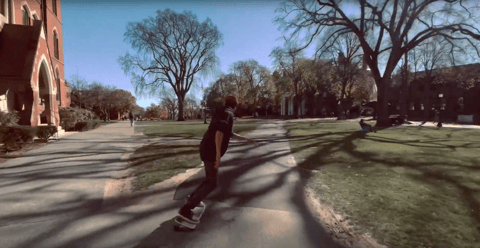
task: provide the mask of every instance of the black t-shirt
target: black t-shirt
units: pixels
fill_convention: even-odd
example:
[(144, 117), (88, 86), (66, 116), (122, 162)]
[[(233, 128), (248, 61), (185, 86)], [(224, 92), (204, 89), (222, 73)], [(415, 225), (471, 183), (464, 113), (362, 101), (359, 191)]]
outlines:
[(204, 135), (200, 145), (200, 154), (202, 161), (209, 161), (213, 162), (216, 158), (216, 152), (215, 135), (218, 130), (224, 134), (222, 143), (221, 152), (221, 157), (226, 153), (231, 135), (233, 131), (233, 120), (234, 116), (232, 108), (222, 107), (216, 111), (208, 128), (208, 129)]

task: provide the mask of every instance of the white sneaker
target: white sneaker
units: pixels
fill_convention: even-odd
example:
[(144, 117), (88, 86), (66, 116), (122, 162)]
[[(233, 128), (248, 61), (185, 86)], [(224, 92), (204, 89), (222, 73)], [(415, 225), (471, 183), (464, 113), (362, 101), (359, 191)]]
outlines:
[[(199, 201), (201, 202), (195, 207), (198, 207), (205, 208), (205, 203), (203, 201)], [(185, 203), (189, 202), (188, 201), (188, 199), (190, 196), (189, 194), (185, 199)]]

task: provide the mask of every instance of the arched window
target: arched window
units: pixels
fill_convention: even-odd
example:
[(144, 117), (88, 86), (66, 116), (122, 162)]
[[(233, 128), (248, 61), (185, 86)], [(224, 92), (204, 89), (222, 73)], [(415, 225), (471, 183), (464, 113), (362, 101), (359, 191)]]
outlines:
[(22, 9), (22, 15), (23, 25), (31, 25), (31, 20), (30, 20), (28, 8), (25, 6), (23, 6)]
[(59, 59), (59, 53), (58, 38), (57, 33), (58, 32), (54, 31), (54, 52), (55, 58)]
[(6, 9), (7, 11), (7, 0), (0, 0), (0, 14), (4, 15), (2, 16), (7, 16), (6, 11), (7, 13)]
[(55, 15), (57, 16), (57, 1), (56, 0), (52, 0), (52, 8)]
[(61, 106), (61, 98), (60, 81), (60, 75), (57, 67), (56, 72), (56, 85), (57, 89), (56, 98), (58, 105)]

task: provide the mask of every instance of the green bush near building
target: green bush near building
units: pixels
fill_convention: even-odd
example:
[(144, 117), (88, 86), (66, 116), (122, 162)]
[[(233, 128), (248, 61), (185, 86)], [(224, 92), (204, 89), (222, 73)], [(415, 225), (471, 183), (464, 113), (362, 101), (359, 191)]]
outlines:
[(19, 119), (20, 119), (17, 111), (6, 112), (0, 111), (0, 125), (3, 127), (7, 126), (11, 126), (18, 125)]
[[(89, 121), (94, 119), (95, 115), (92, 111), (85, 109), (69, 107), (65, 107), (67, 108), (60, 108), (59, 112), (60, 120), (60, 124), (64, 130), (69, 131), (82, 131), (77, 129), (77, 124), (77, 123), (82, 122), (89, 122)], [(79, 124), (78, 127), (81, 127), (82, 129), (89, 124), (82, 123), (84, 124)], [(90, 129), (87, 128), (85, 131)]]

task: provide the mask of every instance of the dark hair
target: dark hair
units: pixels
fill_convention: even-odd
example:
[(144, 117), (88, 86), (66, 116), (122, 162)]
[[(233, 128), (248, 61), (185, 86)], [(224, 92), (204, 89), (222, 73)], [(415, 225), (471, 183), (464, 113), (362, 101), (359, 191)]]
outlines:
[(231, 95), (230, 95), (225, 98), (225, 106), (228, 107), (235, 108), (237, 106), (237, 102), (235, 96)]

